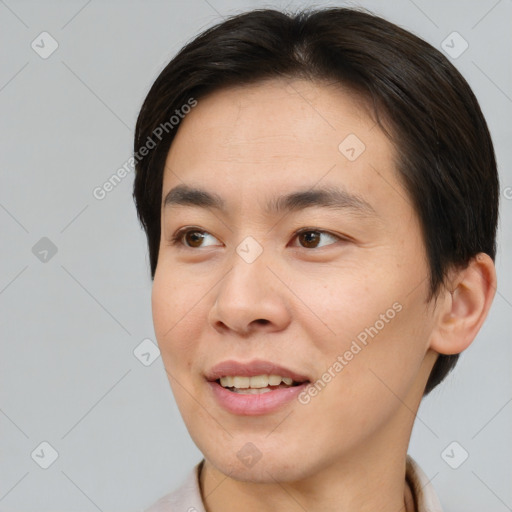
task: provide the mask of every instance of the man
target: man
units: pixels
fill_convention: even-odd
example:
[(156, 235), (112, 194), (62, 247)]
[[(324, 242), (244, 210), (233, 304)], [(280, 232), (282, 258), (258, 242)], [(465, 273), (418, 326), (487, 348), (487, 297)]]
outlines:
[(494, 259), (499, 187), (492, 141), (478, 103), (465, 80), (440, 52), (408, 32), (376, 16), (356, 10), (335, 8), (289, 15), (271, 10), (252, 11), (232, 18), (206, 31), (182, 49), (157, 78), (140, 111), (135, 136), (136, 177), (133, 191), (140, 220), (147, 233), (153, 282), (152, 307), (156, 335), (173, 393), (190, 435), (204, 456), (180, 489), (156, 503), (150, 511), (196, 510), (214, 512), (238, 510), (409, 511), (442, 510), (423, 472), (407, 453), (414, 418), (422, 397), (442, 380), (475, 337), (487, 315), (497, 286)]

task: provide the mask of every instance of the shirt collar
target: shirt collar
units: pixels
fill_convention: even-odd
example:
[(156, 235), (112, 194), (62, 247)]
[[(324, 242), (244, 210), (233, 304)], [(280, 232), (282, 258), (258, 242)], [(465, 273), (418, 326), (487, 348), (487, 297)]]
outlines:
[[(206, 512), (204, 506), (201, 496), (199, 481), (199, 477), (200, 469), (204, 461), (204, 459), (196, 465), (183, 482), (175, 491), (164, 496), (143, 512)], [(412, 457), (407, 454), (406, 467), (406, 479), (410, 486), (413, 496), (417, 512), (442, 512), (442, 508), (432, 485), (430, 481), (420, 467)]]

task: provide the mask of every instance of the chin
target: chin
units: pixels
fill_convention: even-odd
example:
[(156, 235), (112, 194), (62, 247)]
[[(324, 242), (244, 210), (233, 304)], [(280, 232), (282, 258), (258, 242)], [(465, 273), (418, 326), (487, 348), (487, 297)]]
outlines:
[(291, 454), (286, 452), (290, 450), (268, 450), (266, 454), (262, 452), (257, 452), (248, 442), (242, 449), (237, 451), (227, 450), (217, 453), (217, 450), (203, 451), (208, 462), (219, 471), (232, 479), (244, 482), (261, 483), (291, 482), (303, 479), (314, 473), (315, 469), (311, 459), (306, 466), (305, 458), (296, 447)]

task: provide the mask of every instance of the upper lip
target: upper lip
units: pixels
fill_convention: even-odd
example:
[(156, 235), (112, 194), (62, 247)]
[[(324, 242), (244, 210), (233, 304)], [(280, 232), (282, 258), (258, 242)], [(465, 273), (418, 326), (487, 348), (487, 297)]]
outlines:
[(215, 365), (205, 374), (208, 381), (214, 381), (225, 376), (247, 376), (249, 377), (261, 375), (278, 375), (282, 377), (287, 377), (291, 378), (296, 382), (300, 382), (309, 381), (308, 377), (276, 363), (264, 360), (256, 359), (248, 362), (240, 362), (233, 360), (229, 360), (223, 361)]

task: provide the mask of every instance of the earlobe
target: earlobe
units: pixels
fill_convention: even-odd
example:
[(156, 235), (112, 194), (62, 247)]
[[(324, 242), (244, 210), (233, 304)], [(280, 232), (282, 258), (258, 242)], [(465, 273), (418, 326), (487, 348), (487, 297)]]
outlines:
[(436, 322), (430, 340), (430, 348), (441, 354), (457, 354), (465, 350), (472, 343), (486, 318), (496, 291), (496, 273), (494, 263), (491, 257), (484, 253), (480, 253), (473, 258), (465, 269), (455, 272), (443, 294), (444, 301), (439, 301), (439, 309), (436, 316)]

